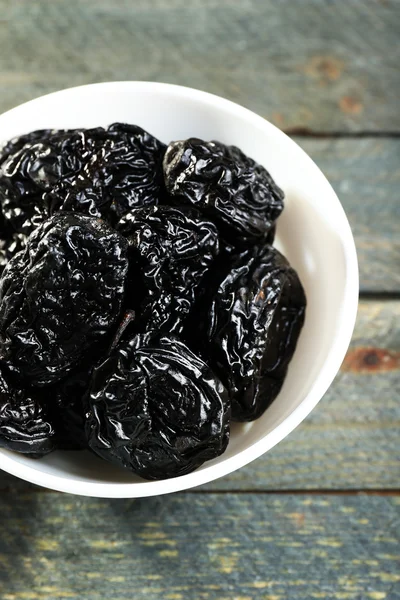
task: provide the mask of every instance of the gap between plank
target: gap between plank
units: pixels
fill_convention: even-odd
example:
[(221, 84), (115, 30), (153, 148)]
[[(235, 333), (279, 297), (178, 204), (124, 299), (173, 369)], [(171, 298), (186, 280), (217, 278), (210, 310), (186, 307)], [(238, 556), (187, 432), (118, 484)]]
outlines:
[(281, 129), (286, 135), (307, 138), (332, 139), (353, 139), (376, 138), (400, 139), (400, 131), (370, 131), (366, 130), (360, 131), (323, 131), (313, 130), (306, 127), (298, 126)]
[(400, 301), (400, 292), (393, 291), (395, 292), (381, 291), (360, 291), (359, 296), (359, 300), (366, 301)]
[[(400, 496), (400, 488), (387, 489), (371, 488), (341, 489), (298, 489), (290, 490), (286, 489), (282, 490), (276, 489), (269, 490), (251, 489), (237, 489), (215, 490), (196, 488), (175, 492), (180, 494), (184, 493), (194, 495), (225, 495), (229, 494), (234, 495), (269, 495), (273, 496), (280, 495), (287, 496), (291, 495), (298, 496), (356, 496), (360, 495), (373, 496), (384, 496), (393, 497)], [(0, 493), (14, 493), (20, 494), (35, 493), (62, 494), (62, 492), (37, 486), (22, 489), (17, 487), (9, 486), (2, 489), (0, 487)]]
[(371, 488), (367, 489), (362, 488), (358, 489), (300, 489), (290, 490), (286, 489), (282, 490), (277, 489), (269, 490), (245, 489), (214, 490), (190, 489), (184, 493), (197, 494), (247, 494), (280, 495), (313, 496), (354, 496), (358, 495), (377, 496), (400, 496), (400, 489), (387, 489)]

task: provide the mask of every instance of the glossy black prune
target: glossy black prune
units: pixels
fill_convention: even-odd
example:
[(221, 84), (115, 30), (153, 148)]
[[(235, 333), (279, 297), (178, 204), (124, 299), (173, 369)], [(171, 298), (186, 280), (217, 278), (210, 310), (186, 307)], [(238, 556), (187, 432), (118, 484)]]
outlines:
[(47, 416), (45, 406), (38, 392), (24, 387), (21, 375), (13, 368), (0, 359), (0, 447), (37, 457), (42, 456), (55, 449), (55, 434), (54, 429)]
[(100, 220), (72, 213), (59, 213), (46, 221), (30, 235), (26, 249), (13, 257), (7, 265), (0, 280), (0, 355), (22, 370), (32, 384), (41, 386), (50, 384), (61, 379), (78, 364), (88, 351), (104, 339), (119, 319), (124, 295), (124, 288), (128, 267), (128, 245), (126, 239)]
[(139, 126), (119, 123), (115, 123), (108, 128), (108, 136), (111, 141), (109, 155), (105, 159), (102, 168), (102, 177), (111, 194), (113, 199), (111, 208), (115, 215), (119, 218), (133, 208), (157, 204), (164, 199), (165, 191), (162, 162), (167, 146)]
[(284, 194), (274, 181), (266, 169), (247, 156), (236, 146), (228, 146), (216, 141), (206, 142), (196, 138), (191, 138), (184, 141), (177, 141), (169, 144), (163, 161), (164, 175), (166, 187), (174, 203), (194, 205), (217, 224), (223, 236), (236, 245), (247, 245), (255, 241), (264, 239), (282, 211)]
[[(228, 388), (232, 402), (232, 419), (240, 421), (248, 421), (258, 418), (274, 400), (282, 385), (304, 321), (306, 302), (304, 291), (297, 274), (284, 257), (271, 246), (253, 248), (233, 257), (230, 268), (213, 289), (208, 292), (209, 303), (203, 299), (203, 316), (198, 315), (203, 342), (202, 347), (204, 357)], [(191, 333), (190, 328), (186, 336), (190, 339)]]
[(57, 210), (75, 211), (103, 218), (113, 224), (127, 212), (134, 208), (151, 205), (156, 205), (165, 197), (165, 190), (162, 167), (162, 160), (167, 146), (138, 126), (119, 123), (115, 123), (106, 130), (102, 129), (82, 131), (82, 135), (86, 145), (94, 149), (82, 163), (78, 176), (72, 180), (64, 177), (44, 199), (50, 214)]
[(306, 301), (300, 281), (284, 257), (271, 247), (284, 196), (266, 169), (235, 147), (194, 138), (165, 145), (138, 126), (118, 123), (105, 128), (34, 132), (8, 142), (0, 151), (0, 273), (0, 334), (0, 445), (39, 457), (54, 449), (88, 449), (146, 479), (161, 479), (183, 475), (224, 452), (228, 443), (230, 419), (247, 422), (260, 416), (280, 391), (304, 321)]
[[(218, 232), (213, 223), (206, 221), (196, 209), (189, 207), (178, 207), (158, 206), (133, 210), (124, 216), (117, 225), (117, 229), (128, 238), (133, 259), (137, 258), (143, 286), (146, 291), (140, 310), (140, 321), (146, 330), (160, 330), (172, 332), (180, 332), (184, 319), (189, 313), (194, 302), (196, 291), (204, 275), (218, 254), (219, 248)], [(138, 281), (133, 281), (131, 285), (137, 298)]]
[(15, 232), (28, 235), (42, 222), (50, 215), (43, 200), (43, 195), (54, 187), (62, 178), (71, 181), (79, 172), (84, 162), (91, 153), (81, 131), (71, 131), (41, 130), (15, 139), (7, 144), (0, 155), (0, 201), (1, 209), (7, 224)]
[(152, 337), (147, 334), (137, 336), (129, 341), (118, 344), (107, 359), (95, 368), (87, 400), (89, 408), (86, 430), (89, 446), (101, 457), (121, 465), (146, 479), (161, 479), (179, 476), (191, 472), (205, 461), (219, 456), (227, 447), (229, 436), (229, 405), (226, 390), (207, 365), (192, 353), (183, 343), (173, 336)]
[(102, 128), (68, 130), (41, 130), (16, 138), (7, 144), (0, 153), (0, 205), (6, 221), (12, 231), (29, 235), (40, 223), (59, 210), (74, 211), (103, 218), (113, 223), (131, 208), (158, 203), (165, 194), (162, 167), (162, 160), (166, 146), (141, 128), (133, 125), (115, 123), (106, 129)]

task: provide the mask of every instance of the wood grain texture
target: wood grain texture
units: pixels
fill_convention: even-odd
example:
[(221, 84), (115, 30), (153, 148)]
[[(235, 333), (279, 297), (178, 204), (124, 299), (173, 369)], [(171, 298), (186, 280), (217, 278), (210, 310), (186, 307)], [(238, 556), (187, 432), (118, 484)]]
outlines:
[(112, 599), (117, 600), (287, 600), (337, 599), (354, 600), (394, 600), (399, 598), (399, 535), (400, 499), (377, 497), (300, 497), (236, 494), (195, 496), (186, 494), (130, 501), (87, 499), (42, 493), (22, 495), (5, 494), (0, 499), (0, 600)]
[(334, 188), (347, 214), (356, 242), (359, 263), (361, 292), (400, 292), (400, 139), (317, 139), (295, 138), (296, 142), (312, 157), (327, 177)]
[[(394, 490), (399, 488), (400, 364), (400, 302), (361, 301), (353, 342), (335, 382), (314, 412), (290, 437), (252, 464), (231, 475), (192, 492), (165, 497), (126, 501), (83, 498), (47, 492), (0, 472), (0, 600), (108, 599), (117, 600), (400, 600), (399, 547), (400, 496), (341, 495), (334, 490)], [(400, 89), (399, 0), (303, 0), (299, 7), (291, 0), (134, 0), (0, 0), (0, 112), (49, 91), (96, 81), (131, 79), (165, 81), (204, 89), (243, 104), (289, 132), (400, 134), (398, 100)], [(354, 232), (359, 256), (361, 291), (400, 293), (400, 169), (400, 139), (390, 138), (330, 139), (295, 138), (326, 174), (341, 199)], [(333, 495), (299, 493), (303, 490), (331, 490)]]
[(284, 129), (303, 128), (322, 131), (400, 131), (400, 112), (398, 108), (400, 47), (397, 42), (400, 23), (400, 2), (396, 0), (378, 2), (374, 0), (303, 0), (299, 9), (292, 0), (192, 0), (137, 0), (130, 2), (123, 0), (67, 0), (0, 0), (0, 112), (49, 91), (96, 81), (130, 79), (163, 81), (197, 87), (232, 99), (263, 115)]
[[(303, 423), (287, 438), (265, 455), (249, 465), (219, 480), (201, 487), (200, 490), (247, 490), (262, 491), (275, 490), (362, 489), (373, 488), (391, 489), (400, 487), (400, 464), (399, 441), (400, 419), (400, 302), (364, 302), (360, 303), (356, 327), (350, 348), (343, 366), (334, 383), (321, 402)], [(0, 490), (25, 490), (34, 487), (18, 479), (0, 472)]]

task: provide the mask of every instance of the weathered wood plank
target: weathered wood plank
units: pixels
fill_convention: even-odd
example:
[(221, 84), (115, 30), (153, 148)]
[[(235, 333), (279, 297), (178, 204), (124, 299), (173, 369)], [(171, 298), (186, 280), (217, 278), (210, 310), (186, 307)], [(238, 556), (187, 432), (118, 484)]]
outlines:
[(0, 499), (0, 600), (104, 599), (167, 600), (283, 600), (287, 598), (303, 599), (390, 600), (398, 598), (400, 576), (398, 571), (400, 498), (370, 497), (324, 497), (247, 495), (181, 495), (132, 501), (86, 499), (41, 493), (23, 495), (5, 494)]
[(355, 238), (359, 262), (361, 291), (379, 291), (400, 292), (400, 139), (333, 139), (329, 140), (300, 138), (294, 139), (312, 157), (325, 174), (335, 189), (347, 213)]
[(400, 22), (400, 5), (398, 0), (383, 2), (356, 0), (302, 0), (301, 7), (289, 0), (274, 1), (246, 0), (139, 0), (130, 3), (125, 0), (68, 0), (0, 0), (0, 112), (48, 91), (96, 81), (131, 79), (164, 81), (197, 87), (232, 99), (263, 115), (285, 129), (298, 127), (324, 131), (400, 131), (400, 114), (398, 107), (400, 46), (397, 42)]
[[(204, 490), (269, 490), (398, 488), (400, 483), (399, 441), (400, 419), (400, 302), (364, 302), (360, 303), (358, 318), (350, 350), (341, 371), (326, 396), (306, 420), (286, 439), (264, 456), (253, 463), (226, 477), (200, 488)], [(26, 490), (33, 486), (0, 471), (0, 490)]]

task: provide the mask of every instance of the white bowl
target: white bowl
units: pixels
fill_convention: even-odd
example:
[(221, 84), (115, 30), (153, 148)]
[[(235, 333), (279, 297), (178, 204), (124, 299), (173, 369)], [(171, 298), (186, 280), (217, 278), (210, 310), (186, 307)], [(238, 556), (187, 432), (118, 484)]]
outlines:
[(268, 169), (286, 194), (285, 210), (278, 223), (276, 244), (298, 271), (306, 292), (308, 304), (305, 324), (282, 391), (264, 415), (253, 423), (233, 426), (230, 443), (224, 454), (190, 474), (163, 481), (144, 481), (86, 452), (57, 451), (39, 460), (0, 449), (0, 468), (25, 480), (57, 490), (95, 497), (139, 497), (159, 495), (189, 488), (209, 482), (236, 470), (262, 455), (288, 435), (313, 409), (329, 387), (342, 362), (353, 331), (358, 303), (358, 274), (356, 252), (350, 227), (342, 207), (331, 186), (318, 168), (300, 147), (273, 125), (250, 111), (225, 99), (196, 90), (172, 85), (146, 82), (111, 82), (72, 88), (45, 96), (22, 105), (0, 116), (0, 143), (13, 137), (37, 129), (106, 126), (116, 121), (138, 124), (165, 142), (194, 136), (236, 145)]

